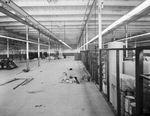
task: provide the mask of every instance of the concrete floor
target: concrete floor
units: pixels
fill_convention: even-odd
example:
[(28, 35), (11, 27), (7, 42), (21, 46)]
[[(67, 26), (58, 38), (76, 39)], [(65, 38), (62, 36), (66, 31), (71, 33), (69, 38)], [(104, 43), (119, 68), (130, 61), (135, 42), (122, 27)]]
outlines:
[(20, 86), (14, 90), (13, 89), (14, 87), (24, 80), (18, 80), (5, 85), (0, 85), (0, 116), (114, 116), (112, 111), (98, 90), (94, 83), (90, 82), (87, 82), (87, 80), (82, 80), (80, 84), (72, 83), (60, 83), (60, 77), (62, 77), (64, 72), (68, 70), (69, 68), (73, 68), (73, 70), (79, 78), (86, 74), (83, 69), (83, 64), (79, 61), (74, 61), (72, 57), (58, 60), (53, 60), (49, 62), (46, 60), (41, 60), (41, 67), (37, 67), (37, 61), (30, 62), (31, 71), (27, 73), (21, 72), (25, 67), (25, 63), (19, 63), (19, 68), (11, 70), (0, 70), (0, 84), (5, 82), (14, 78), (34, 78), (34, 80), (24, 86)]

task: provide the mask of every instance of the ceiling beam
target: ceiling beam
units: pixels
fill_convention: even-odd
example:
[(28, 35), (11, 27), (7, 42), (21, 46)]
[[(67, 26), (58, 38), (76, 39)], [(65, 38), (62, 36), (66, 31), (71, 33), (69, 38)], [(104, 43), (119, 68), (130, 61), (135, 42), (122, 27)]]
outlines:
[[(28, 42), (25, 40), (20, 39), (7, 36), (1, 35), (0, 36), (2, 38), (9, 39), (19, 41), (24, 42)], [(39, 44), (36, 42), (34, 42), (29, 40), (29, 43), (35, 44)], [(47, 44), (43, 44), (39, 43), (41, 44), (39, 45), (48, 46)]]
[[(54, 16), (59, 15), (57, 16), (62, 15), (60, 16), (64, 15), (67, 16), (80, 15), (84, 15), (85, 13), (85, 12), (83, 9), (82, 11), (77, 9), (78, 10), (64, 10), (60, 11), (58, 10), (56, 11), (52, 10), (54, 11), (50, 11), (47, 9), (48, 10), (42, 9), (41, 10), (37, 12), (36, 10), (28, 11), (28, 13), (34, 17), (35, 16), (46, 16), (44, 15), (50, 16)], [(128, 11), (124, 10), (118, 11), (120, 12), (116, 11), (104, 10), (102, 13), (102, 15), (107, 15), (105, 14), (109, 15), (113, 15), (114, 16), (115, 15), (117, 16), (120, 15), (118, 16), (126, 14)], [(4, 14), (0, 14), (0, 16), (6, 16)]]
[[(24, 24), (17, 22), (13, 22), (9, 23), (11, 22), (5, 23), (0, 22), (0, 26), (5, 26), (7, 29), (7, 27), (11, 27), (14, 28), (12, 27), (16, 28), (14, 27), (20, 28), (18, 27), (22, 28), (26, 28), (24, 26)], [(52, 24), (49, 22), (44, 22), (46, 23), (42, 22), (42, 24), (46, 26), (48, 28), (64, 28), (64, 26), (62, 22), (58, 23), (60, 22), (53, 22)], [(149, 21), (143, 21), (145, 20), (141, 21), (135, 21), (128, 24), (129, 27), (131, 25), (135, 26), (133, 25), (137, 26), (141, 26), (139, 25), (143, 26), (147, 26), (150, 25)], [(82, 27), (79, 22), (68, 22), (68, 25), (65, 25), (65, 29), (67, 27)], [(91, 21), (90, 20), (88, 26), (97, 26), (97, 22)], [(115, 21), (103, 21), (103, 25), (109, 25), (113, 23)], [(62, 26), (57, 26), (60, 24), (62, 24)]]
[[(129, 27), (128, 25), (128, 30), (132, 30), (131, 29), (133, 30), (140, 29), (147, 30), (145, 29), (150, 29), (150, 25), (143, 25), (145, 26), (141, 25), (130, 25)], [(72, 30), (69, 29), (76, 29), (76, 31), (82, 31), (80, 30), (84, 28), (80, 27), (75, 27), (71, 26), (69, 27), (65, 27), (65, 28), (68, 32), (69, 30), (72, 31)], [(21, 30), (20, 31), (24, 30), (25, 32), (25, 28), (23, 27), (5, 27), (5, 29), (19, 30), (17, 31)], [(50, 28), (52, 27), (47, 27), (49, 30), (53, 30), (55, 33), (55, 30), (59, 31), (63, 31), (63, 33), (64, 33), (63, 29), (64, 31), (64, 28), (59, 28), (54, 27)], [(91, 25), (91, 26), (88, 27), (88, 29), (94, 29), (92, 30), (97, 29), (98, 29), (98, 26), (96, 26), (96, 27)], [(107, 28), (109, 26), (107, 25), (103, 25), (103, 28)], [(35, 29), (30, 29), (30, 31), (36, 31), (37, 32)], [(123, 29), (124, 31), (124, 27), (120, 27), (120, 28), (117, 29)]]
[[(65, 17), (61, 16), (63, 17), (42, 17), (38, 16), (36, 19), (37, 21), (41, 21), (42, 23), (42, 21), (53, 22), (51, 23), (56, 22), (65, 22), (63, 21), (68, 22), (76, 22), (87, 21), (82, 19), (84, 18), (82, 17), (70, 17), (72, 16)], [(0, 20), (0, 22), (15, 22), (17, 21), (13, 19), (8, 17), (1, 17)], [(113, 20), (113, 21), (117, 20), (120, 16), (116, 16), (115, 18), (115, 16), (111, 16), (111, 18), (109, 17), (105, 17), (105, 16), (101, 19), (104, 20)], [(96, 18), (95, 20), (95, 17), (91, 17), (90, 20), (91, 21), (96, 21), (99, 19)], [(149, 20), (148, 18), (147, 20)]]
[(57, 7), (55, 6), (59, 7), (64, 6), (62, 7), (67, 6), (72, 6), (70, 7), (75, 6), (79, 6), (77, 7), (82, 6), (86, 6), (87, 5), (87, 1), (75, 0), (73, 2), (71, 1), (66, 1), (62, 0), (64, 1), (53, 2), (49, 3), (49, 2), (45, 0), (46, 1), (38, 1), (38, 2), (35, 0), (31, 0), (33, 1), (28, 1), (28, 3), (25, 2), (27, 1), (17, 1), (15, 2), (18, 6), (26, 8), (27, 7), (46, 7), (44, 6), (51, 7)]
[(124, 38), (116, 41), (125, 41), (123, 40), (133, 39), (141, 37), (150, 35), (150, 33), (146, 33), (142, 34), (130, 37)]
[[(70, 22), (74, 22), (72, 23), (76, 22), (87, 21), (82, 19), (84, 18), (82, 17), (70, 17), (72, 16), (65, 17), (61, 16), (63, 17), (42, 17), (38, 16), (37, 18), (36, 16), (36, 20), (40, 22), (47, 22), (52, 23), (52, 24), (56, 22), (56, 23), (60, 22), (58, 23)], [(111, 21), (112, 24), (112, 21), (115, 21), (121, 17), (119, 16), (103, 16), (102, 19), (102, 21)], [(15, 22), (14, 23), (18, 22), (16, 20), (9, 17), (1, 17), (0, 19), (0, 23), (13, 22), (11, 23)], [(149, 22), (150, 21), (150, 17), (149, 16), (145, 16), (137, 20), (138, 21)], [(94, 23), (96, 20), (96, 24), (98, 20), (97, 16), (95, 20), (95, 17), (91, 17), (89, 21), (89, 23), (93, 21)]]
[[(39, 31), (52, 39), (54, 39), (54, 40), (59, 42), (59, 43), (67, 45), (62, 41), (60, 41), (58, 37), (51, 32), (45, 27), (38, 22), (31, 16), (18, 6), (14, 3), (12, 1), (2, 0), (0, 2), (2, 5), (1, 9), (0, 7), (0, 12), (1, 12), (15, 19), (24, 24), (34, 28), (35, 29)], [(9, 11), (12, 11), (10, 10), (14, 11), (14, 13)], [(68, 44), (67, 46), (69, 47)]]
[[(40, 6), (46, 7), (44, 6), (51, 7), (57, 7), (55, 6), (59, 7), (72, 6), (70, 7), (74, 6), (78, 6), (77, 7), (81, 6), (85, 6), (87, 5), (87, 1), (76, 0), (72, 1), (74, 2), (66, 0), (55, 2), (48, 3), (46, 0), (44, 1), (38, 1), (38, 2), (35, 0), (28, 0), (28, 2), (24, 1), (18, 1), (20, 0), (16, 1), (14, 0), (14, 1), (18, 6), (26, 8), (31, 7), (42, 7)], [(104, 1), (104, 5), (107, 6), (136, 6), (142, 1), (120, 1), (112, 0), (114, 1), (110, 0), (106, 0), (108, 1)]]
[[(69, 30), (65, 32), (66, 33), (77, 33), (77, 34), (82, 30), (76, 30), (75, 32), (71, 32), (73, 31), (69, 29)], [(15, 29), (12, 31), (17, 32), (25, 32), (23, 33), (27, 32), (23, 29)], [(56, 32), (59, 33), (64, 33), (63, 31), (55, 30), (54, 31), (55, 34)], [(35, 30), (30, 30), (30, 33), (34, 32), (37, 33), (37, 31)]]

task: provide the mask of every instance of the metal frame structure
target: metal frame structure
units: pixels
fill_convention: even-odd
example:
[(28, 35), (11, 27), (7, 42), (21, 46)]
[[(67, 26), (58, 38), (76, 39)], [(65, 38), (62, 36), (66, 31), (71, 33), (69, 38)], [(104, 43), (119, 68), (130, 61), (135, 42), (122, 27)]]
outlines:
[[(134, 90), (136, 97), (135, 95), (136, 110), (134, 115), (139, 116), (144, 115), (148, 115), (148, 114), (144, 112), (144, 98), (143, 94), (144, 90), (143, 85), (143, 79), (150, 81), (150, 77), (149, 76), (150, 74), (143, 74), (143, 59), (144, 53), (143, 55), (143, 50), (150, 50), (150, 47), (148, 46), (146, 47), (128, 48), (124, 48), (100, 49), (99, 52), (99, 67), (95, 70), (99, 71), (98, 75), (97, 75), (99, 87), (99, 91), (101, 92), (108, 103), (112, 109), (116, 114), (118, 116), (123, 116), (121, 113), (121, 102), (120, 85), (120, 74), (119, 55), (119, 51), (122, 51), (133, 50), (136, 52), (136, 56), (135, 71), (136, 72), (135, 81), (136, 86), (135, 91)], [(109, 67), (109, 63), (108, 58), (109, 57), (108, 52), (111, 51), (116, 51), (116, 79), (117, 101), (117, 111), (115, 111), (110, 102), (109, 85), (109, 75), (107, 75), (107, 95), (104, 94), (102, 84), (103, 86), (103, 75), (102, 68), (103, 56), (102, 52), (105, 51), (106, 51), (107, 59), (107, 67)], [(81, 58), (81, 60), (86, 67), (90, 74), (91, 74), (91, 78), (95, 80), (92, 80), (96, 82), (96, 78), (92, 78), (94, 77), (93, 72), (93, 68), (94, 70), (93, 64), (97, 66), (98, 66), (98, 62), (97, 64), (94, 64), (93, 62), (94, 60), (93, 54), (91, 55), (88, 54), (93, 51), (92, 50), (88, 50), (84, 51), (81, 51), (81, 57), (83, 57), (87, 59), (83, 60), (83, 58)], [(107, 73), (109, 74), (109, 68), (106, 69)], [(95, 53), (96, 55), (96, 52)]]

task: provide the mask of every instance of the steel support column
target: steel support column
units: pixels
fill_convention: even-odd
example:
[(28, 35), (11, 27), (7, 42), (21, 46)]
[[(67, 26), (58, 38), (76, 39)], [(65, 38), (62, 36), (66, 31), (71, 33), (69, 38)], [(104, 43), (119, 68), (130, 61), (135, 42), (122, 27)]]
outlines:
[[(81, 47), (83, 44), (83, 35), (81, 38)], [(83, 47), (80, 49), (83, 50)]]
[(116, 82), (117, 96), (117, 116), (121, 116), (121, 103), (120, 90), (120, 67), (119, 54), (119, 50), (116, 50)]
[(106, 71), (107, 75), (107, 99), (109, 103), (110, 99), (110, 86), (108, 85), (110, 85), (109, 81), (110, 83), (109, 72), (109, 51), (107, 49), (106, 54), (107, 52), (107, 57), (106, 62), (107, 60), (106, 65), (107, 63), (106, 67), (107, 73)]
[[(82, 45), (84, 45), (84, 37), (82, 35)], [(82, 47), (82, 50), (84, 50), (84, 47)]]
[(102, 90), (102, 86), (103, 82), (101, 81), (103, 81), (102, 77), (103, 79), (102, 74), (102, 51), (103, 50), (99, 49), (99, 76), (100, 74), (99, 81), (99, 89), (100, 93)]
[(9, 39), (7, 37), (7, 58), (9, 58)]
[[(84, 30), (83, 39), (84, 39), (83, 46), (86, 42), (86, 30)], [(86, 44), (84, 47), (84, 50), (86, 50)]]
[[(85, 43), (89, 42), (88, 41), (88, 24), (86, 24), (86, 32), (85, 30), (86, 34), (86, 42)], [(88, 43), (86, 46), (86, 50), (88, 50)]]
[(140, 74), (143, 74), (143, 50), (138, 48), (136, 51), (136, 116), (142, 116), (143, 112), (143, 80), (140, 76)]
[(48, 53), (49, 51), (49, 63), (50, 61), (50, 37), (49, 40), (49, 46), (48, 49), (49, 47)]
[(102, 56), (100, 48), (101, 50), (102, 48), (102, 19), (101, 15), (102, 5), (102, 0), (97, 0), (98, 4), (98, 30), (99, 36), (98, 41), (99, 55), (99, 71), (100, 75), (99, 79), (100, 83), (99, 81), (100, 86), (99, 84), (100, 88), (100, 91), (102, 91), (102, 58), (101, 60)]
[(40, 32), (38, 30), (38, 66), (40, 66)]
[(81, 45), (82, 47), (82, 38), (80, 41), (80, 52), (82, 50)]
[(59, 51), (59, 46), (57, 42), (57, 51)]
[(103, 48), (102, 47), (102, 18), (101, 14), (102, 8), (102, 0), (98, 0), (98, 24), (99, 28), (98, 26), (99, 30), (99, 49)]
[(82, 44), (82, 41), (80, 39), (80, 51), (82, 50), (82, 46), (81, 48)]
[(27, 24), (26, 26), (26, 69), (29, 70), (29, 38), (28, 40), (29, 34), (29, 28)]
[[(128, 37), (128, 28), (126, 23), (125, 28), (125, 37), (127, 38)], [(128, 48), (128, 39), (127, 39), (125, 41), (126, 48)], [(126, 49), (126, 57), (128, 57), (128, 51)]]

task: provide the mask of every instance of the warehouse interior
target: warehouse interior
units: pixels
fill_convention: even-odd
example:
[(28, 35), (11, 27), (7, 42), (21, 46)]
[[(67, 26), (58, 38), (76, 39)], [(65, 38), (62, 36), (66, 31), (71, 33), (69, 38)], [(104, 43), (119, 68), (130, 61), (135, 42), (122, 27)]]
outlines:
[(150, 10), (150, 0), (0, 0), (0, 96), (0, 115), (5, 116), (62, 116), (75, 116), (79, 115), (86, 116), (146, 116), (150, 115), (150, 58), (150, 18), (149, 14)]

